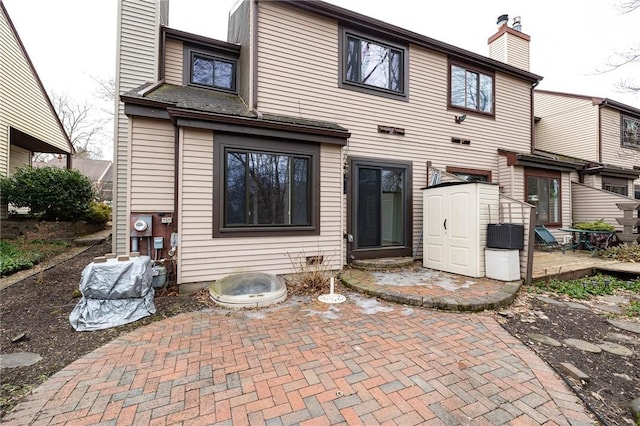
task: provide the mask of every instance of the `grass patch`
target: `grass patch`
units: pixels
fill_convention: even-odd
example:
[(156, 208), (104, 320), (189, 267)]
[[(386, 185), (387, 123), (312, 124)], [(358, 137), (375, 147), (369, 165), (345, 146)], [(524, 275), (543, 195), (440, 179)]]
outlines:
[(611, 295), (617, 290), (628, 290), (634, 292), (640, 292), (640, 279), (630, 280), (623, 280), (613, 276), (601, 274), (574, 280), (565, 280), (553, 279), (546, 281), (536, 281), (531, 288), (532, 292), (539, 293), (547, 291), (559, 294), (563, 294), (575, 299), (587, 300), (594, 296), (607, 295)]
[(630, 317), (640, 317), (640, 301), (638, 300), (631, 300), (629, 304), (624, 310), (626, 315)]
[(60, 253), (70, 246), (68, 242), (54, 241), (26, 240), (22, 238), (12, 240), (4, 240), (0, 241), (0, 275), (3, 276), (17, 272), (24, 269), (28, 269), (39, 263)]

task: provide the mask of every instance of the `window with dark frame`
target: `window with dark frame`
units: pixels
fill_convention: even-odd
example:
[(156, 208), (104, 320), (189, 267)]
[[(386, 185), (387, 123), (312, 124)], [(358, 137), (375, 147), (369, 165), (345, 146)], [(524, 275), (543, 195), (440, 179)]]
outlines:
[(619, 194), (626, 196), (628, 195), (628, 180), (620, 178), (615, 178), (603, 176), (602, 179), (602, 189), (611, 192)]
[(536, 207), (536, 224), (541, 224), (553, 226), (561, 226), (561, 176), (560, 172), (544, 171), (529, 171), (525, 172), (526, 180), (526, 193), (527, 197), (526, 201)]
[(491, 182), (492, 173), (489, 171), (477, 169), (464, 168), (454, 167), (447, 166), (446, 172), (454, 175), (469, 182)]
[(494, 75), (457, 64), (450, 64), (450, 65), (450, 105), (459, 108), (494, 115)]
[(218, 133), (216, 136), (213, 211), (214, 226), (213, 237), (248, 237), (284, 235), (320, 235), (320, 175), (319, 171), (320, 149), (318, 143), (304, 143), (279, 139)]
[(310, 158), (305, 156), (231, 149), (225, 151), (225, 198), (224, 221), (225, 227), (278, 226), (299, 225), (310, 226)]
[(189, 83), (195, 85), (210, 88), (220, 89), (235, 92), (236, 90), (236, 62), (232, 60), (220, 58), (195, 52), (191, 52)]
[(621, 132), (622, 138), (622, 145), (627, 147), (640, 148), (640, 119), (624, 116), (622, 116), (622, 127)]
[(405, 80), (405, 63), (406, 49), (345, 31), (343, 35), (342, 82), (347, 85), (351, 85), (372, 90), (395, 95), (406, 95)]

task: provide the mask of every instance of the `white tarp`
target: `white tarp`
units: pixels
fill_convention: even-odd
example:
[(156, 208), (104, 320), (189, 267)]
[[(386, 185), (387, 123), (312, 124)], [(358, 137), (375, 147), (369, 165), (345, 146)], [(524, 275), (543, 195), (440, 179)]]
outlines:
[(132, 322), (156, 312), (155, 306), (153, 301), (155, 292), (152, 286), (151, 258), (147, 256), (138, 256), (125, 261), (110, 259), (106, 262), (89, 264), (83, 270), (79, 287), (82, 297), (69, 316), (69, 320), (73, 328), (77, 331), (89, 331), (103, 329), (125, 324)]

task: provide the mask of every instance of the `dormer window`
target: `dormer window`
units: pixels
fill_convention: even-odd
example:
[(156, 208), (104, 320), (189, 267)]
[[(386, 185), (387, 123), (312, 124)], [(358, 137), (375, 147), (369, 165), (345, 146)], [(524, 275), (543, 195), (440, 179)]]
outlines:
[(234, 92), (236, 91), (236, 61), (230, 59), (218, 57), (193, 51), (190, 56), (190, 67), (189, 84), (209, 88), (219, 89)]

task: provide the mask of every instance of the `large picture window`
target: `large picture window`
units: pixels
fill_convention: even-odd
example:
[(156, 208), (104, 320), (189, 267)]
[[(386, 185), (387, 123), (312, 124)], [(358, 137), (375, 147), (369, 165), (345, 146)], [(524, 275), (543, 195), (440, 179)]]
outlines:
[(370, 90), (374, 92), (398, 95), (405, 95), (406, 52), (404, 48), (395, 46), (350, 33), (343, 31), (342, 81), (345, 85)]
[(310, 225), (310, 157), (230, 149), (225, 152), (226, 159), (225, 186), (225, 226), (253, 226)]
[(489, 114), (494, 114), (494, 76), (477, 70), (471, 69), (455, 64), (451, 64), (450, 75), (450, 104), (455, 107), (476, 111)]
[(526, 172), (526, 186), (527, 202), (536, 206), (536, 224), (541, 224), (555, 226), (561, 226), (561, 177), (559, 172), (535, 171)]
[(640, 148), (640, 119), (622, 116), (622, 145), (629, 147)]
[(247, 138), (238, 136), (218, 134), (216, 138), (216, 179), (214, 183), (214, 236), (244, 236), (273, 235), (279, 233), (319, 234), (319, 147), (314, 143), (304, 144), (258, 138)]

